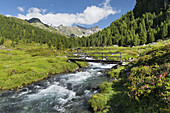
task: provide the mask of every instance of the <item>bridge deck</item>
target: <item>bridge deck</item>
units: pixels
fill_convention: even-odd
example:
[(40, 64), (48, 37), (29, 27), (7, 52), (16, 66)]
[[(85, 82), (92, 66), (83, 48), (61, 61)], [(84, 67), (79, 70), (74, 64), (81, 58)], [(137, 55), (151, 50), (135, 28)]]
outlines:
[[(92, 53), (73, 53), (69, 55), (68, 56), (68, 61), (73, 61), (73, 62), (77, 61), (90, 62), (104, 63), (113, 64), (117, 64), (121, 65), (122, 64), (121, 60), (121, 53), (117, 52), (113, 53), (114, 52), (94, 52)], [(107, 59), (109, 57), (115, 57), (120, 58), (120, 60), (104, 60), (105, 57)], [(86, 59), (86, 57), (93, 57), (93, 58), (97, 57), (101, 57), (103, 59)], [(100, 54), (98, 56), (90, 55), (91, 54)], [(120, 56), (112, 56), (112, 55), (116, 55), (114, 54), (120, 54)], [(78, 55), (73, 55), (76, 54)], [(111, 55), (109, 55), (110, 53)]]
[(73, 61), (77, 61), (90, 62), (102, 63), (113, 64), (122, 64), (122, 62), (120, 61), (110, 60), (106, 60), (92, 59), (69, 59), (67, 60)]

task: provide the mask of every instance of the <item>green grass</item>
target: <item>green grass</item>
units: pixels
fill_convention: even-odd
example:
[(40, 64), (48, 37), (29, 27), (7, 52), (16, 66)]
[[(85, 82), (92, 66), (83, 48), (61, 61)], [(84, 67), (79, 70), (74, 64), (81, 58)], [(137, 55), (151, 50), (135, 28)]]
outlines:
[(130, 63), (126, 66), (121, 67), (117, 69), (111, 69), (109, 73), (110, 77), (115, 78), (117, 79), (110, 83), (103, 83), (100, 88), (99, 93), (93, 95), (89, 102), (90, 107), (92, 107), (93, 111), (99, 113), (107, 113), (105, 112), (114, 113), (147, 113), (152, 112), (156, 113), (160, 112), (164, 113), (165, 112), (170, 112), (170, 83), (170, 74), (169, 76), (170, 62), (169, 64), (170, 53), (169, 49), (170, 45), (169, 40), (168, 40), (164, 42), (159, 42), (152, 46), (147, 45), (143, 47), (142, 46), (138, 47), (131, 48), (131, 52), (134, 52), (136, 50), (140, 51), (141, 56), (137, 59)]
[[(13, 48), (6, 42), (7, 43), (3, 45), (7, 47), (2, 49), (0, 46), (0, 89), (2, 90), (9, 89), (13, 89), (20, 88), (29, 84), (43, 79), (46, 78), (51, 75), (55, 74), (68, 72), (72, 72), (79, 68), (79, 66), (75, 63), (68, 63), (67, 60), (68, 58), (64, 55), (66, 55), (67, 51), (60, 51), (52, 50), (48, 49), (47, 45), (41, 45), (36, 43), (26, 44), (20, 44)], [(87, 65), (87, 63), (78, 62), (78, 64), (82, 67), (88, 66)]]
[[(80, 67), (75, 63), (68, 63), (67, 61), (67, 57), (66, 57), (69, 52), (76, 52), (76, 49), (60, 50), (58, 50), (58, 51), (54, 49), (50, 50), (46, 44), (40, 44), (32, 42), (33, 43), (26, 44), (21, 40), (18, 45), (14, 46), (16, 47), (11, 47), (11, 45), (12, 41), (6, 39), (4, 44), (2, 45), (7, 48), (2, 48), (2, 46), (0, 48), (0, 89), (13, 89), (22, 87), (34, 82), (44, 79), (53, 74), (68, 72), (70, 72), (74, 71)], [(158, 42), (154, 45), (150, 45), (133, 47), (117, 47), (113, 46), (107, 47), (97, 47), (81, 48), (83, 52), (89, 53), (92, 52), (121, 52), (122, 54), (122, 58), (123, 60), (127, 60), (130, 58), (137, 58), (138, 54), (142, 55), (146, 53), (146, 51), (152, 50), (153, 48), (157, 48), (164, 45), (164, 43), (170, 43), (170, 39), (162, 42)], [(77, 63), (82, 67), (88, 66), (87, 65), (87, 63), (79, 62)], [(118, 72), (117, 75), (119, 74)]]
[[(153, 49), (156, 48), (163, 46), (168, 43), (170, 43), (170, 39), (168, 40), (157, 42), (154, 44), (150, 44), (143, 46), (127, 47), (119, 47), (115, 46), (103, 47), (91, 47), (81, 48), (83, 52), (87, 53), (98, 52), (121, 52), (122, 56), (121, 54), (122, 57), (121, 60), (124, 61), (130, 60), (128, 59), (131, 58), (138, 58), (139, 54), (140, 56), (144, 54), (148, 51)], [(108, 60), (120, 60), (120, 58), (115, 58), (109, 57)], [(116, 54), (114, 55), (107, 55), (110, 56), (120, 56), (120, 54)], [(99, 55), (100, 54), (95, 54), (95, 56), (101, 56), (101, 54)], [(97, 57), (95, 58), (101, 59), (101, 57)]]

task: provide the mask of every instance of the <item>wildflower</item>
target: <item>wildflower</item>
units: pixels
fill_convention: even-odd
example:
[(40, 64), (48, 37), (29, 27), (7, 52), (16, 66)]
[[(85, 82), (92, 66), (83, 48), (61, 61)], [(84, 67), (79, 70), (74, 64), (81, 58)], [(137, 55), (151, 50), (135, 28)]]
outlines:
[(146, 88), (147, 88), (147, 86), (143, 86)]
[(143, 90), (143, 87), (140, 88)]
[(161, 78), (162, 76), (163, 75), (158, 76)]
[(154, 85), (154, 83), (151, 83), (151, 85)]

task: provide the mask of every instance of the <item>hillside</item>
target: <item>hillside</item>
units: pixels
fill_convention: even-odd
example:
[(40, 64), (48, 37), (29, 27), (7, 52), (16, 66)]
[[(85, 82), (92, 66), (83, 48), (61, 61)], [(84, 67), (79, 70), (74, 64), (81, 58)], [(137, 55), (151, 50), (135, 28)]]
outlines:
[[(16, 45), (19, 43), (25, 43), (25, 44), (34, 42), (44, 44), (48, 44), (49, 46), (49, 48), (61, 49), (65, 48), (69, 48), (74, 47), (74, 43), (70, 43), (72, 39), (62, 35), (58, 34), (57, 34), (54, 32), (49, 32), (51, 29), (51, 27), (50, 27), (46, 30), (33, 26), (29, 23), (26, 21), (13, 17), (6, 17), (2, 15), (0, 15), (0, 45), (3, 45), (4, 41), (5, 40), (10, 39), (11, 41), (10, 45), (14, 47)], [(39, 22), (40, 24), (37, 24), (44, 27), (46, 25), (44, 25)], [(74, 42), (76, 42), (75, 40)]]
[[(94, 94), (90, 100), (89, 101), (89, 105), (94, 109), (92, 110), (96, 113), (134, 113), (169, 113), (170, 111), (170, 73), (170, 58), (170, 44), (168, 40), (168, 44), (161, 45), (160, 43), (153, 46), (147, 45), (145, 47), (141, 46), (130, 48), (128, 49), (126, 46), (126, 50), (130, 50), (132, 52), (138, 51), (141, 55), (139, 58), (126, 65), (116, 69), (111, 69), (109, 73), (107, 73), (111, 76), (109, 77), (114, 78), (113, 82), (105, 82), (100, 86), (99, 91), (98, 93)], [(141, 52), (142, 48), (144, 50)]]
[(142, 16), (143, 13), (147, 12), (151, 12), (151, 13), (155, 12), (157, 14), (161, 11), (166, 11), (169, 6), (170, 2), (169, 0), (136, 0), (136, 5), (133, 11), (134, 11), (135, 16), (137, 17)]
[[(161, 10), (166, 2), (160, 2), (163, 0), (145, 0), (141, 1), (137, 0), (137, 3), (133, 11), (130, 11), (115, 21), (112, 22), (111, 25), (100, 32), (91, 35), (85, 39), (84, 40), (85, 44), (82, 45), (85, 46), (109, 46), (113, 45), (126, 46), (133, 46), (146, 44), (154, 42), (160, 39), (165, 39), (169, 38), (170, 34), (170, 11), (169, 4), (164, 6), (168, 6), (162, 10)], [(157, 5), (153, 8), (151, 12), (149, 6), (152, 7), (152, 3), (153, 4)], [(151, 4), (146, 7), (142, 6), (146, 3)], [(160, 8), (156, 7), (158, 4), (159, 3)], [(158, 3), (155, 1), (159, 1)], [(154, 9), (157, 8), (159, 9)]]
[(64, 34), (61, 34), (61, 33), (57, 31), (57, 29), (48, 25), (43, 23), (42, 21), (41, 23), (41, 20), (37, 18), (33, 18), (29, 20), (25, 20), (28, 22), (32, 25), (34, 26), (42, 29), (50, 32), (55, 33), (62, 35)]

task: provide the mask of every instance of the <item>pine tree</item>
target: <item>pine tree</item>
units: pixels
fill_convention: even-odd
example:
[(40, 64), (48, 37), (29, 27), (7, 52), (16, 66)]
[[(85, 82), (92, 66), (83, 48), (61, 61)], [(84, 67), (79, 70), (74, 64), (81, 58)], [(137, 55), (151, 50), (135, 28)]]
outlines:
[(19, 44), (19, 35), (16, 39), (16, 44)]
[(51, 39), (48, 43), (49, 50), (50, 49), (52, 48), (52, 44)]
[(110, 37), (108, 41), (108, 45), (111, 46), (112, 46), (112, 38)]
[(146, 20), (145, 21), (147, 26), (149, 26), (149, 24), (148, 13), (145, 13), (145, 16)]
[(140, 27), (139, 25), (140, 29), (140, 35), (139, 33), (140, 41), (141, 46), (142, 45), (146, 43), (147, 41), (147, 39), (146, 28), (145, 31), (143, 26), (144, 24), (142, 21), (143, 24), (140, 23)]
[(0, 45), (3, 45), (5, 41), (5, 39), (3, 37), (0, 42)]
[(165, 39), (167, 37), (168, 33), (168, 28), (167, 24), (162, 22), (161, 25), (161, 38)]
[(148, 43), (151, 43), (155, 41), (155, 38), (153, 30), (150, 28), (149, 29), (149, 34), (148, 39)]
[(63, 45), (60, 38), (59, 38), (57, 42), (57, 46), (56, 44), (57, 47), (55, 47), (59, 50), (61, 50), (63, 47)]
[(11, 46), (14, 47), (15, 47), (16, 43), (13, 41), (12, 40)]

